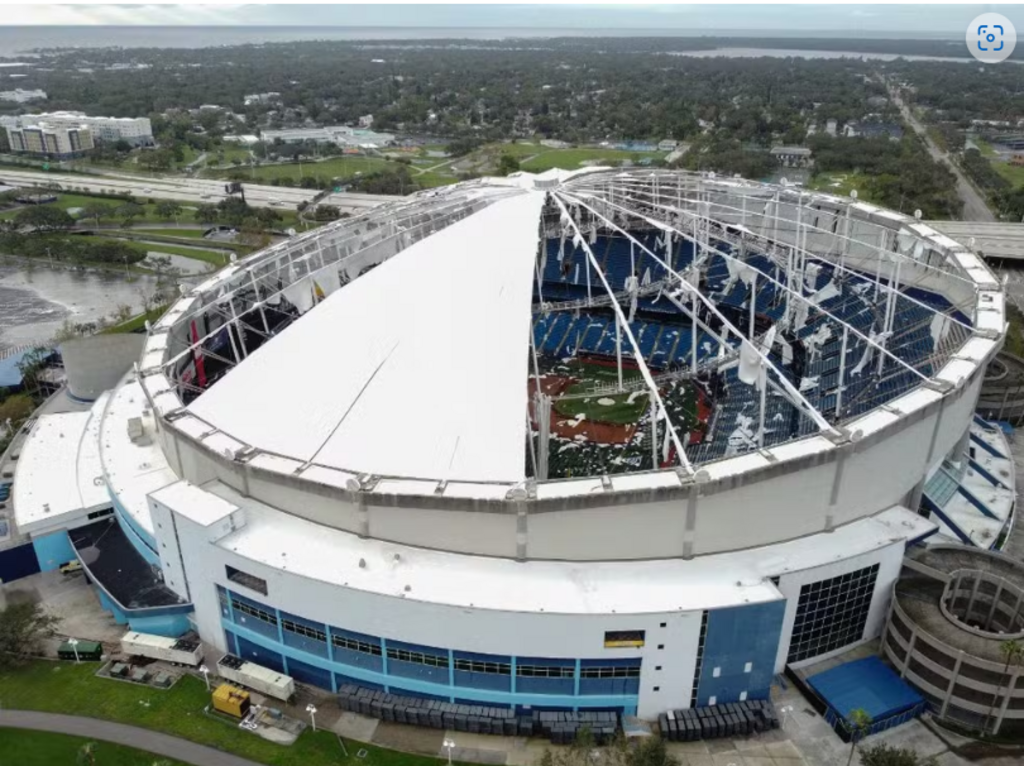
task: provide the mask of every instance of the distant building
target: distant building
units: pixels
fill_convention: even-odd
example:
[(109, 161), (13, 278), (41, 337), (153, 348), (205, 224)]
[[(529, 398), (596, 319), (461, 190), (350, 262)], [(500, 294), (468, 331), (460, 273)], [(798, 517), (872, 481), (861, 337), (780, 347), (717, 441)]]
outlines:
[(568, 148), (572, 145), (567, 142), (555, 139), (544, 139), (539, 142), (546, 147), (556, 149), (563, 149)]
[(259, 137), (255, 135), (248, 134), (244, 135), (226, 135), (222, 137), (223, 142), (236, 143), (245, 146), (250, 146), (259, 142)]
[(52, 128), (78, 129), (83, 126), (89, 129), (94, 139), (100, 141), (112, 141), (123, 140), (135, 146), (149, 146), (154, 144), (151, 123), (148, 118), (90, 117), (81, 112), (67, 111), (15, 116), (0, 116), (0, 127), (11, 128), (18, 128), (43, 124)]
[(372, 127), (374, 120), (373, 114), (368, 114), (359, 117), (358, 122), (358, 126), (364, 129), (368, 129)]
[(295, 143), (309, 141), (334, 144), (342, 147), (365, 148), (375, 149), (390, 145), (395, 139), (394, 135), (346, 126), (327, 126), (314, 128), (301, 128), (261, 131), (261, 139), (269, 144), (279, 140), (285, 143)]
[(826, 122), (826, 126), (825, 130), (828, 135), (835, 137), (837, 134), (837, 129), (838, 127), (836, 119), (831, 119)]
[(668, 152), (672, 152), (676, 149), (678, 145), (678, 141), (671, 139), (664, 139), (658, 143), (657, 147), (658, 151)]
[(279, 92), (265, 92), (267, 93), (252, 94), (244, 96), (243, 100), (244, 106), (249, 106), (255, 104), (266, 104), (275, 102), (279, 100), (281, 95)]
[(780, 146), (773, 147), (770, 151), (771, 155), (785, 167), (808, 167), (812, 161), (812, 149), (800, 146)]
[(65, 159), (80, 156), (94, 148), (93, 137), (88, 125), (60, 126), (47, 123), (5, 128), (12, 153), (44, 156)]
[(0, 91), (0, 101), (24, 103), (34, 100), (47, 100), (47, 93), (42, 90), (28, 90), (17, 88), (13, 90)]
[(874, 138), (879, 137), (887, 137), (891, 140), (898, 140), (902, 138), (904, 132), (902, 126), (892, 123), (870, 122), (857, 125), (855, 135)]
[(224, 108), (222, 106), (214, 104), (204, 104), (199, 106), (199, 112), (210, 111), (220, 111)]

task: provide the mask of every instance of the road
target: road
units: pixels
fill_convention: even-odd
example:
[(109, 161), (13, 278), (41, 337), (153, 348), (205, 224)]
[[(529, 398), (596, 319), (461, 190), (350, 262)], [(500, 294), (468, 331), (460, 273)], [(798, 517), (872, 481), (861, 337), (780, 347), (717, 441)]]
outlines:
[(963, 220), (987, 222), (993, 222), (997, 220), (983, 198), (968, 181), (958, 166), (951, 161), (948, 154), (936, 145), (923, 126), (916, 118), (909, 107), (899, 96), (895, 90), (890, 90), (890, 94), (894, 102), (900, 109), (904, 118), (923, 139), (932, 157), (937, 161), (946, 165), (955, 175), (957, 179), (957, 191), (964, 203), (962, 216)]
[[(97, 176), (14, 170), (3, 168), (0, 172), (0, 182), (15, 186), (40, 186), (50, 183), (60, 184), (62, 188), (81, 187), (91, 192), (105, 192), (128, 193), (134, 196), (157, 199), (169, 199), (198, 203), (215, 203), (228, 196), (225, 191), (225, 182), (219, 180), (182, 178), (132, 176), (127, 174)], [(294, 208), (299, 202), (311, 200), (318, 190), (254, 185), (243, 183), (246, 199), (252, 205), (262, 207)], [(339, 206), (344, 212), (357, 213), (397, 198), (389, 196), (349, 193), (331, 194), (324, 202)]]
[(29, 711), (9, 710), (0, 710), (0, 727), (25, 729), (72, 735), (92, 740), (101, 740), (131, 747), (198, 766), (259, 766), (255, 762), (209, 747), (176, 737), (142, 728), (91, 718)]

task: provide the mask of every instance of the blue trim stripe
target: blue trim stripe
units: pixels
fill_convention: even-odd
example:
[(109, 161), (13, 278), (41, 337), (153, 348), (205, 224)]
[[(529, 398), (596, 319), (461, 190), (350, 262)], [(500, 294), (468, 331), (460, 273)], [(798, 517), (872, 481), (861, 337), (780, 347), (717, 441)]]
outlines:
[(994, 513), (985, 506), (973, 493), (966, 489), (963, 485), (959, 485), (957, 489), (958, 493), (962, 496), (983, 515), (994, 520), (998, 520)]
[(969, 459), (969, 466), (980, 474), (994, 486), (998, 486), (1006, 489), (1010, 489), (1007, 485), (982, 466), (972, 459)]
[(945, 523), (948, 528), (963, 542), (968, 545), (973, 546), (974, 544), (966, 534), (944, 514), (938, 506), (925, 495), (922, 498), (922, 504), (926, 506), (930, 512), (934, 514)]

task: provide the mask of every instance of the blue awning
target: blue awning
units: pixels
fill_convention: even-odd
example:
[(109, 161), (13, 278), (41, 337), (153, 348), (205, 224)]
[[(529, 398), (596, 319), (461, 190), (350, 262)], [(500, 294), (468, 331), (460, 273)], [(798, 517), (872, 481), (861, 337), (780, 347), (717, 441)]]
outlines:
[(870, 715), (873, 721), (882, 721), (918, 706), (924, 702), (922, 696), (905, 682), (876, 655), (847, 663), (807, 678), (808, 683), (833, 711), (845, 720), (854, 709), (862, 709)]

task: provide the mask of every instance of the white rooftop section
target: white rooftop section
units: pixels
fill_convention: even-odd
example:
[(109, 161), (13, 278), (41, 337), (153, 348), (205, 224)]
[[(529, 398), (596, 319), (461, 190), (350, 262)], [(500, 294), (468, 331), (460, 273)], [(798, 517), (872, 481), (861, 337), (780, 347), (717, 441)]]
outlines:
[(93, 511), (109, 507), (111, 502), (103, 481), (99, 452), (99, 420), (106, 397), (101, 397), (91, 411), (40, 415), (20, 451), (12, 491), (16, 525), (24, 533), (35, 533), (74, 522), (75, 515), (84, 516)]
[[(190, 411), (233, 437), (266, 451), (321, 465), (377, 474), (457, 480), (516, 482), (525, 477), (528, 360), (533, 277), (543, 193), (524, 192), (497, 202), (417, 242), (334, 294), (240, 364), (189, 406)], [(300, 369), (303, 383), (295, 389), (295, 375)]]
[[(146, 494), (178, 480), (168, 463), (155, 437), (155, 424), (152, 414), (146, 412), (148, 403), (138, 380), (127, 380), (109, 397), (104, 412), (100, 436), (100, 455), (111, 494), (117, 498), (122, 509), (146, 532), (153, 534), (153, 527)], [(133, 443), (128, 431), (128, 420), (137, 417), (141, 419), (144, 439)]]
[(202, 487), (245, 510), (246, 525), (220, 539), (215, 545), (275, 568), (284, 568), (294, 574), (363, 591), (424, 602), (496, 610), (571, 614), (648, 613), (714, 608), (777, 600), (781, 595), (767, 577), (814, 567), (931, 533), (935, 524), (899, 506), (835, 530), (764, 548), (684, 559), (608, 562), (515, 561), (506, 559), (448, 553), (373, 540), (281, 513), (215, 481)]

